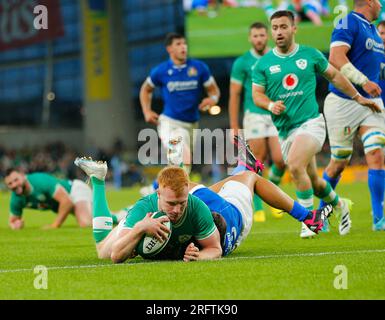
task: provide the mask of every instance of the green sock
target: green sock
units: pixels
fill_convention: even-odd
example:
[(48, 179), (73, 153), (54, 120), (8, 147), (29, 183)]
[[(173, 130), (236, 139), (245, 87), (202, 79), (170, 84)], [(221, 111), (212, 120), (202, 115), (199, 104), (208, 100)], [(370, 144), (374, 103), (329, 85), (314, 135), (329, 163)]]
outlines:
[(319, 198), (323, 200), (325, 202), (332, 205), (333, 207), (337, 206), (339, 202), (339, 198), (338, 194), (334, 191), (329, 182), (326, 182), (326, 186), (324, 190), (320, 193)]
[(275, 164), (273, 164), (270, 169), (268, 176), (269, 180), (275, 184), (275, 185), (279, 185), (281, 181), (282, 177), (283, 176), (285, 171), (284, 169), (282, 170), (276, 167)]
[(255, 194), (254, 193), (253, 201), (254, 209), (255, 213), (257, 211), (263, 210), (263, 207), (262, 202), (260, 198), (260, 197)]
[(313, 210), (314, 203), (314, 199), (313, 195), (314, 195), (313, 189), (309, 189), (307, 190), (301, 191), (297, 190), (296, 193), (298, 201), (300, 204), (309, 210)]
[(113, 217), (110, 212), (107, 202), (105, 192), (105, 182), (94, 177), (91, 177), (93, 188), (93, 235), (96, 243), (98, 243), (105, 239), (111, 231), (113, 227)]

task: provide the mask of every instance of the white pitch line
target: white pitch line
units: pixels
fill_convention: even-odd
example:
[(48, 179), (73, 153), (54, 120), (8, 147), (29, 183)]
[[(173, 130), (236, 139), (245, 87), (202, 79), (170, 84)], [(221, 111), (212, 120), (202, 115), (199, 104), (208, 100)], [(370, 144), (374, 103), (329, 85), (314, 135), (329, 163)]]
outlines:
[[(385, 253), (385, 249), (373, 249), (371, 250), (342, 251), (327, 252), (309, 253), (280, 254), (274, 255), (251, 256), (229, 257), (223, 259), (223, 261), (227, 260), (254, 259), (275, 259), (279, 258), (300, 257), (326, 256), (329, 255), (352, 254), (378, 253)], [(60, 270), (77, 269), (96, 268), (111, 267), (126, 266), (130, 266), (154, 264), (165, 263), (171, 261), (155, 261), (153, 262), (141, 262), (135, 263), (113, 264), (105, 264), (89, 265), (71, 266), (67, 266), (47, 267), (47, 270)], [(33, 272), (33, 268), (26, 268), (22, 269), (18, 269), (0, 270), (0, 274), (5, 273), (29, 272)]]

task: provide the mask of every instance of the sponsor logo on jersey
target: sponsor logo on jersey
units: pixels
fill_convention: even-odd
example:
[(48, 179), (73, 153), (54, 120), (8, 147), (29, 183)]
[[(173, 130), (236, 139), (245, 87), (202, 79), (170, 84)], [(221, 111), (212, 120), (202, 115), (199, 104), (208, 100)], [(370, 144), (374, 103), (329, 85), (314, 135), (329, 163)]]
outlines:
[(190, 67), (187, 72), (189, 77), (192, 77), (197, 76), (198, 72), (196, 68), (194, 67)]
[(300, 59), (296, 61), (296, 64), (298, 68), (302, 70), (306, 69), (307, 65), (307, 60), (305, 59)]
[(376, 42), (375, 40), (371, 38), (367, 38), (365, 44), (366, 49), (381, 53), (383, 54), (384, 48), (384, 47), (383, 43)]
[(192, 80), (190, 81), (171, 81), (167, 83), (167, 89), (170, 91), (168, 92), (178, 91), (193, 90), (198, 88), (198, 81), (196, 80)]
[(178, 239), (180, 243), (184, 243), (191, 239), (192, 236), (190, 235), (180, 235), (178, 238)]
[(293, 90), (298, 84), (298, 77), (293, 73), (289, 73), (291, 74), (288, 74), (283, 78), (282, 83), (283, 87), (288, 90)]
[(270, 66), (269, 71), (270, 69), (270, 74), (273, 74), (281, 72), (281, 68), (280, 65), (272, 65), (274, 66)]

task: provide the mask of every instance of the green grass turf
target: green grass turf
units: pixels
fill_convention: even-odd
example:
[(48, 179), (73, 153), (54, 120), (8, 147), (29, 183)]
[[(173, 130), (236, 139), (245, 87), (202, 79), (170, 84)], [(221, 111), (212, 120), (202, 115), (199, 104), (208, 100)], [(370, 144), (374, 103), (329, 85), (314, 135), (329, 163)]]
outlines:
[[(26, 229), (17, 232), (7, 229), (7, 207), (10, 194), (0, 194), (0, 299), (275, 299), (385, 299), (385, 232), (372, 232), (368, 189), (363, 182), (350, 185), (340, 185), (339, 190), (342, 195), (350, 197), (355, 203), (352, 215), (353, 227), (349, 235), (342, 237), (336, 233), (336, 221), (331, 233), (321, 234), (317, 239), (299, 239), (300, 224), (289, 216), (277, 221), (267, 214), (267, 222), (254, 224), (250, 235), (239, 248), (228, 257), (217, 261), (191, 262), (158, 262), (146, 261), (140, 258), (118, 265), (97, 259), (91, 229), (79, 229), (71, 216), (62, 229), (45, 231), (40, 227), (53, 221), (53, 213), (26, 212)], [(135, 200), (138, 194), (137, 190), (109, 191), (108, 196), (111, 210), (116, 210)], [(33, 286), (35, 275), (32, 269), (39, 264), (48, 267), (48, 290), (37, 290)], [(337, 274), (333, 272), (336, 265), (345, 265), (348, 271), (348, 290), (338, 290), (332, 285)], [(283, 188), (293, 196), (295, 190), (289, 185)]]
[[(254, 21), (260, 21), (269, 24), (263, 10), (259, 8), (230, 8), (222, 7), (217, 17), (213, 18), (209, 18), (206, 16), (200, 16), (195, 11), (188, 14), (186, 20), (186, 28), (189, 47), (189, 52), (192, 57), (212, 57), (237, 56), (242, 54), (250, 48), (248, 40), (248, 28)], [(333, 14), (329, 17), (323, 19), (325, 25), (321, 26), (315, 26), (310, 22), (303, 22), (299, 24), (298, 30), (296, 36), (296, 41), (303, 45), (308, 45), (319, 49), (322, 51), (329, 51), (330, 38), (333, 27), (333, 21), (337, 14)], [(272, 40), (268, 44), (273, 47)]]

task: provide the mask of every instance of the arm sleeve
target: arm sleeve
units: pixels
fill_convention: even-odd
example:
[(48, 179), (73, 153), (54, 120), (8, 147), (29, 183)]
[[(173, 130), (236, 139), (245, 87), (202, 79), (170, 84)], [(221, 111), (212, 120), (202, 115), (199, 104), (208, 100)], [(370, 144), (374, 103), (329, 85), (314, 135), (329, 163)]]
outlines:
[(241, 61), (240, 59), (236, 59), (232, 66), (231, 75), (230, 77), (231, 81), (238, 82), (236, 83), (243, 84), (244, 82), (246, 77), (246, 73), (244, 71), (242, 67)]
[(318, 50), (316, 49), (315, 48), (314, 55), (315, 70), (317, 73), (321, 73), (321, 74), (325, 72), (329, 66), (329, 63), (325, 56)]
[(147, 79), (148, 83), (153, 87), (160, 86), (162, 85), (161, 78), (161, 69), (158, 65), (158, 67), (153, 68), (150, 73), (149, 77)]
[(354, 39), (354, 35), (356, 27), (356, 23), (353, 19), (349, 19), (349, 17), (346, 17), (347, 21), (348, 27), (343, 27), (343, 20), (340, 20), (336, 27), (333, 30), (331, 38), (331, 42), (330, 47), (345, 45), (349, 47), (351, 47), (353, 43)]
[(140, 200), (129, 210), (127, 214), (126, 219), (124, 226), (125, 228), (132, 229), (135, 225), (138, 222), (145, 218), (146, 214), (150, 211), (148, 211), (148, 206), (145, 205), (144, 200)]
[(194, 237), (198, 240), (203, 240), (211, 236), (215, 232), (216, 228), (212, 215), (210, 210), (204, 202), (194, 196), (194, 210), (196, 213), (195, 218), (196, 216), (196, 225)]
[(252, 68), (252, 83), (262, 87), (266, 87), (266, 78), (264, 73), (262, 69), (261, 70), (261, 66), (260, 62), (257, 62)]

